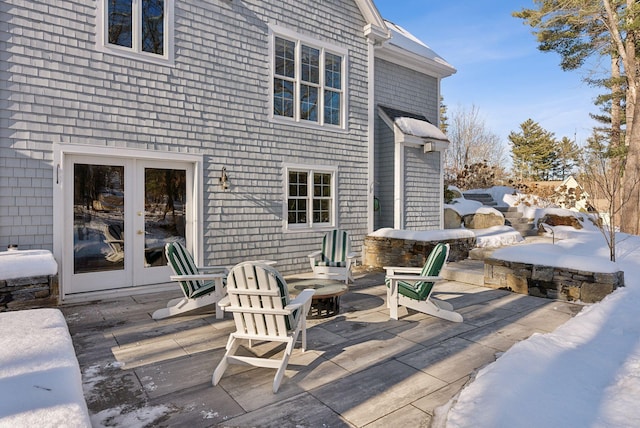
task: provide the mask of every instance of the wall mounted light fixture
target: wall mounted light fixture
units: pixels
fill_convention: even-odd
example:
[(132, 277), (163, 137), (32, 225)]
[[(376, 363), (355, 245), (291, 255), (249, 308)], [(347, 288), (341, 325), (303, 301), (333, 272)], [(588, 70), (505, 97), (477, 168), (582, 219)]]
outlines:
[(222, 190), (224, 190), (228, 189), (229, 185), (229, 180), (226, 171), (226, 167), (223, 167), (221, 173), (220, 179), (219, 180)]

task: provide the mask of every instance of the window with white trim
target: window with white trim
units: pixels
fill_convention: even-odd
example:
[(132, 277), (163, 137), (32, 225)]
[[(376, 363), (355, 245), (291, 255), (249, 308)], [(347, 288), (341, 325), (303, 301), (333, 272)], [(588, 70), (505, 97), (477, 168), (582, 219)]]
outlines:
[(304, 123), (333, 126), (343, 128), (345, 112), (345, 92), (344, 88), (346, 53), (340, 52), (338, 48), (330, 48), (318, 42), (305, 41), (289, 36), (273, 35), (273, 96), (272, 101), (274, 118), (289, 118), (297, 122)]
[(288, 229), (307, 228), (318, 228), (334, 226), (335, 222), (335, 170), (318, 168), (317, 169), (296, 166), (286, 167), (287, 191), (287, 225)]
[(174, 0), (102, 0), (101, 38), (103, 47), (111, 52), (128, 56), (134, 56), (154, 60), (166, 60), (171, 59), (173, 18), (173, 8)]

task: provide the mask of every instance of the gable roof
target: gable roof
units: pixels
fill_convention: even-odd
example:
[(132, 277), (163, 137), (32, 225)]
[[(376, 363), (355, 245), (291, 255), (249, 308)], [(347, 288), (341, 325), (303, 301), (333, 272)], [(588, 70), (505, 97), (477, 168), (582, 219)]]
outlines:
[(383, 44), (380, 48), (376, 50), (376, 57), (380, 58), (405, 67), (440, 78), (446, 77), (455, 73), (456, 69), (427, 45), (400, 26), (385, 19), (385, 23), (390, 32), (391, 38)]

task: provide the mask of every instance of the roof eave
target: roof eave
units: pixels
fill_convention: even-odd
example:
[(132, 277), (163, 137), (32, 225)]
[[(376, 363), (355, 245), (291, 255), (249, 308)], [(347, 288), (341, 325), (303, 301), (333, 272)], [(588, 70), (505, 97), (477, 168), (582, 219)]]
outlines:
[(455, 74), (457, 70), (452, 66), (446, 63), (441, 63), (425, 57), (416, 54), (389, 44), (385, 44), (374, 52), (376, 57), (413, 70), (438, 78), (444, 78)]
[(390, 32), (386, 27), (382, 28), (372, 24), (367, 24), (364, 28), (364, 35), (376, 45), (380, 45), (391, 37)]

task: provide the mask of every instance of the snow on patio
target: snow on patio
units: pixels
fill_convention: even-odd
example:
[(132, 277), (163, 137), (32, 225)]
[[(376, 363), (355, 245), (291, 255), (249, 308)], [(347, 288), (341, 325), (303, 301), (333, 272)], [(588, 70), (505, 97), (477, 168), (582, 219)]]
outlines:
[(83, 394), (81, 375), (71, 339), (64, 317), (59, 309), (35, 309), (0, 313), (0, 389), (2, 396), (0, 403), (0, 427), (92, 427)]

